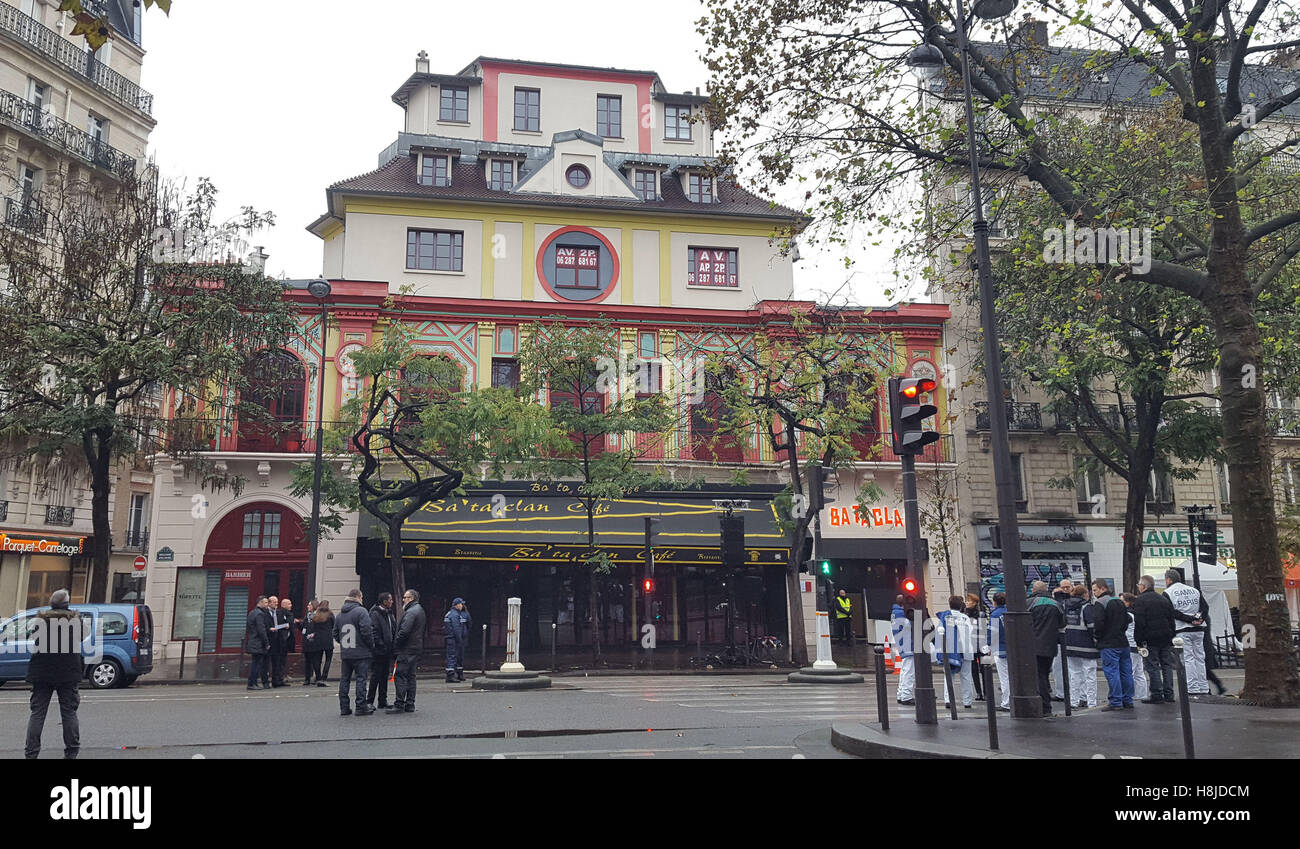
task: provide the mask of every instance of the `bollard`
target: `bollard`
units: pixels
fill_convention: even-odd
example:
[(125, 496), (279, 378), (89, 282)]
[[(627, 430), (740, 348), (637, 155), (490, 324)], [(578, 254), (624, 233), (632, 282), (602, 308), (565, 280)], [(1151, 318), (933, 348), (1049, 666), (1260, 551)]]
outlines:
[(507, 600), (506, 660), (501, 667), (501, 672), (524, 672), (524, 667), (519, 658), (520, 648), (521, 599), (517, 597), (512, 597)]
[(697, 630), (697, 657), (703, 658), (702, 647), (702, 641), (701, 632)]
[(185, 658), (185, 651), (186, 643), (183, 639), (181, 642), (181, 654), (179, 668), (179, 674), (178, 676), (179, 680), (183, 680), (184, 676)]
[(484, 675), (486, 672), (486, 653), (487, 631), (487, 626), (486, 623), (481, 626), (481, 651), (480, 655), (481, 659), (481, 667)]
[(1173, 642), (1173, 651), (1175, 658), (1175, 667), (1182, 726), (1183, 740), (1186, 759), (1195, 759), (1194, 743), (1190, 712), (1190, 701), (1186, 681), (1186, 674), (1183, 658), (1183, 637), (1176, 637)]
[(556, 672), (556, 657), (557, 623), (552, 621), (551, 657), (551, 671)]
[(1066, 655), (1066, 646), (1065, 637), (1062, 633), (1059, 638), (1060, 646), (1061, 664), (1062, 686), (1065, 704), (1065, 714), (1067, 717), (1071, 716), (1072, 706), (1072, 697), (1069, 684), (1069, 680), (1068, 659)]
[(878, 646), (874, 649), (875, 663), (876, 691), (878, 706), (878, 716), (882, 729), (887, 731), (889, 727), (888, 702), (887, 695), (885, 663), (883, 646)]
[(994, 672), (992, 658), (987, 658), (982, 662), (978, 654), (975, 659), (978, 672), (981, 676), (982, 684), (985, 696), (989, 736), (989, 748), (995, 750), (999, 748), (996, 716), (997, 704), (994, 688)]

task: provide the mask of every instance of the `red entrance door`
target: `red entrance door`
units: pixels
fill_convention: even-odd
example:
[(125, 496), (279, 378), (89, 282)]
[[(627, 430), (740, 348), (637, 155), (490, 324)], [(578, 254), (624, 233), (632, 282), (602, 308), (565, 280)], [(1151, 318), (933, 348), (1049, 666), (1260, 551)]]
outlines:
[(217, 638), (215, 651), (219, 653), (239, 653), (245, 633), (247, 616), (260, 595), (273, 595), (292, 600), (295, 617), (300, 617), (304, 607), (307, 550), (303, 519), (290, 509), (270, 502), (256, 502), (224, 517), (218, 524), (210, 538), (204, 556), (204, 567), (221, 570), (220, 596), (217, 613)]

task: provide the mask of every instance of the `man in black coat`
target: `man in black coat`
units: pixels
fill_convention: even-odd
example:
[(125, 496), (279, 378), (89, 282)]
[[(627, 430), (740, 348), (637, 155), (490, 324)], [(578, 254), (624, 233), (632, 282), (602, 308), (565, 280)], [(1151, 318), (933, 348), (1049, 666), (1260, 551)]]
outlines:
[(81, 642), (86, 636), (84, 622), (78, 613), (69, 609), (70, 596), (67, 590), (59, 589), (52, 594), (50, 600), (51, 609), (40, 613), (28, 639), (34, 641), (26, 679), (32, 686), (30, 701), (31, 712), (25, 741), (25, 758), (34, 760), (39, 754), (43, 729), (51, 696), (57, 692), (63, 731), (65, 759), (76, 759), (79, 753), (78, 686), (85, 673)]
[(342, 673), (340, 679), (339, 699), (341, 716), (347, 716), (353, 713), (349, 706), (349, 685), (355, 675), (355, 712), (359, 717), (375, 713), (367, 704), (366, 699), (373, 644), (373, 630), (369, 613), (362, 604), (362, 592), (358, 589), (349, 590), (347, 599), (335, 621), (335, 640), (341, 645)]
[(1132, 663), (1127, 637), (1129, 618), (1128, 610), (1123, 601), (1111, 595), (1109, 586), (1103, 579), (1093, 581), (1094, 594), (1100, 610), (1096, 617), (1095, 634), (1101, 654), (1102, 668), (1108, 683), (1108, 704), (1101, 710), (1112, 711), (1133, 708), (1135, 683), (1133, 678)]
[(268, 659), (271, 648), (270, 628), (273, 620), (267, 609), (268, 599), (264, 596), (259, 596), (255, 606), (248, 614), (246, 626), (246, 647), (251, 657), (251, 661), (247, 689), (252, 690), (259, 689), (258, 684), (260, 678), (261, 689), (270, 689), (268, 677), (269, 671)]
[(391, 593), (383, 592), (379, 596), (379, 602), (370, 609), (374, 644), (370, 680), (367, 697), (367, 705), (374, 710), (376, 706), (375, 699), (378, 694), (378, 709), (388, 709), (388, 690), (389, 676), (393, 669), (394, 655), (393, 645), (396, 633), (396, 619), (393, 610), (393, 598)]
[(1134, 617), (1134, 641), (1139, 648), (1147, 651), (1143, 662), (1150, 682), (1150, 696), (1142, 701), (1150, 704), (1175, 702), (1172, 640), (1175, 634), (1176, 627), (1173, 607), (1169, 600), (1154, 590), (1155, 582), (1153, 576), (1143, 575), (1138, 582), (1138, 593), (1130, 609)]
[(396, 695), (394, 705), (386, 711), (391, 714), (415, 711), (416, 677), (416, 667), (420, 654), (423, 650), (427, 616), (419, 602), (419, 592), (408, 589), (403, 596), (404, 612), (394, 640), (394, 651), (397, 659), (394, 676)]
[(273, 687), (281, 687), (285, 685), (285, 667), (292, 637), (292, 623), (291, 602), (287, 599), (282, 601), (272, 595), (268, 600), (268, 613), (272, 616), (271, 633), (271, 648), (269, 658), (271, 669), (271, 683)]
[(1060, 639), (1065, 624), (1063, 612), (1059, 604), (1050, 597), (1046, 583), (1039, 580), (1033, 582), (1029, 608), (1035, 653), (1037, 664), (1039, 694), (1042, 701), (1044, 717), (1052, 715), (1051, 702), (1052, 698), (1050, 678), (1054, 660), (1058, 655)]

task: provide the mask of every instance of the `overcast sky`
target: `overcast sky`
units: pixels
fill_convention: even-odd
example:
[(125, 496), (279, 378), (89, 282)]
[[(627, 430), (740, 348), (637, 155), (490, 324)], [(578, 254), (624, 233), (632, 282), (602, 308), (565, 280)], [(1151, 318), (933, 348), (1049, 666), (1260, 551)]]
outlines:
[[(145, 16), (142, 86), (155, 95), (156, 128), (150, 137), (150, 151), (166, 174), (187, 178), (210, 177), (221, 192), (221, 215), (232, 216), (245, 204), (275, 213), (278, 225), (253, 240), (269, 252), (268, 273), (293, 277), (317, 276), (322, 270), (321, 242), (303, 228), (325, 210), (325, 188), (332, 183), (376, 168), (378, 152), (394, 141), (402, 127), (402, 110), (389, 98), (414, 70), (416, 53), (428, 50), (433, 73), (456, 73), (479, 55), (655, 71), (670, 90), (704, 89), (707, 79), (693, 22), (703, 14), (699, 0), (656, 0), (652, 6), (603, 0), (506, 0), (488, 5), (404, 0), (319, 0), (309, 3), (256, 0), (177, 0), (168, 18), (154, 7)], [(803, 298), (837, 290), (850, 278), (849, 288), (837, 300), (881, 305), (890, 279), (885, 250), (861, 252), (875, 258), (846, 273), (841, 257), (807, 252), (795, 268), (795, 293)]]

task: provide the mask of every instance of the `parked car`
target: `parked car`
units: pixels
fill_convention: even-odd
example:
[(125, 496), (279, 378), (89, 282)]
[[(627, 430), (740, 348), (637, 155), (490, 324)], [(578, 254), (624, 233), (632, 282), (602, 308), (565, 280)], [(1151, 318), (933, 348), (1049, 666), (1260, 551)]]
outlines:
[[(83, 653), (86, 657), (86, 677), (91, 687), (98, 689), (128, 686), (153, 669), (152, 647), (153, 625), (151, 610), (147, 605), (119, 604), (73, 604), (70, 609), (78, 612), (86, 624), (99, 638), (101, 651), (96, 652), (89, 640), (83, 644)], [(39, 613), (50, 608), (42, 607), (24, 611), (0, 622), (0, 686), (10, 680), (25, 680), (32, 648), (31, 632)]]

